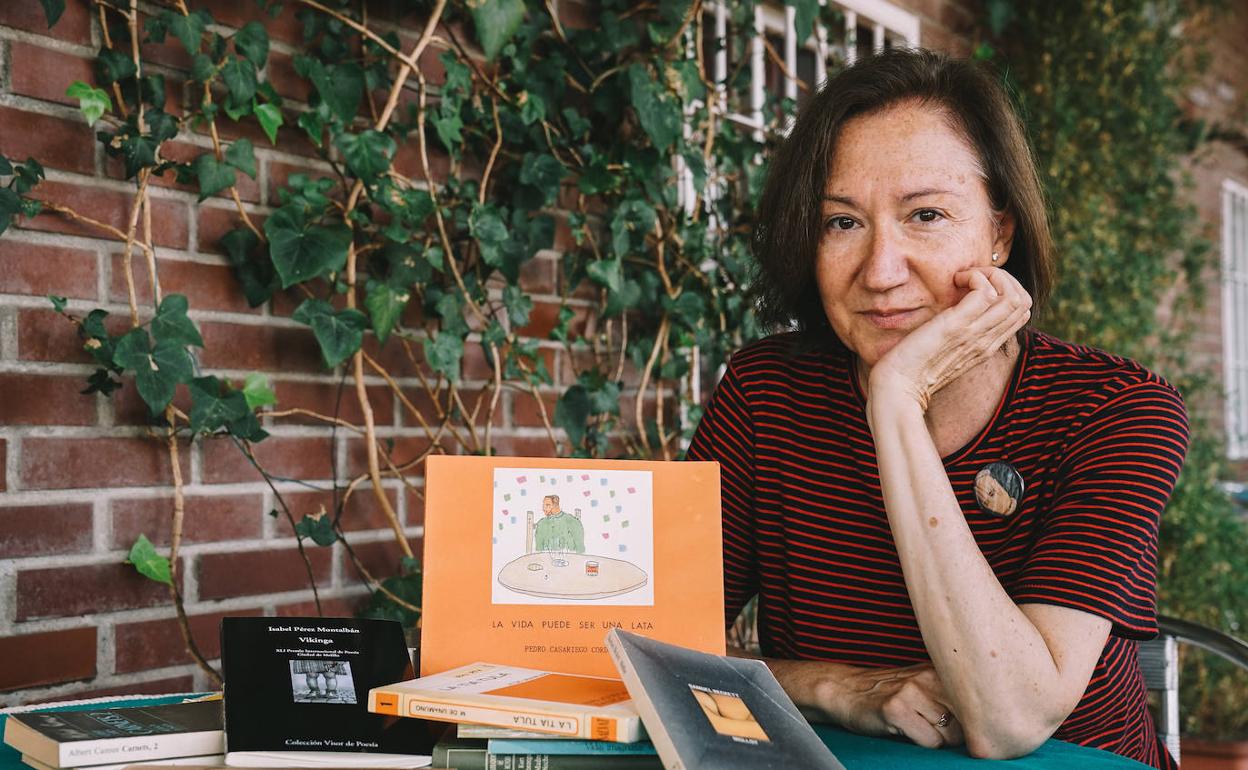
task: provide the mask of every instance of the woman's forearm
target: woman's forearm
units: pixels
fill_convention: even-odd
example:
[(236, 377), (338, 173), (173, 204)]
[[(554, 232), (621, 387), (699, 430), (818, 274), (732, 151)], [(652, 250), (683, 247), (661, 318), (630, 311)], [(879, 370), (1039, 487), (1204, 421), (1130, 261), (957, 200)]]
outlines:
[(1040, 631), (1006, 593), (983, 556), (965, 520), (917, 401), (901, 394), (873, 394), (867, 410), (875, 442), (883, 498), (911, 601), (927, 648), (964, 729), (969, 750), (980, 755), (1007, 756), (1029, 752), (1050, 735), (1074, 706), (1060, 668)]

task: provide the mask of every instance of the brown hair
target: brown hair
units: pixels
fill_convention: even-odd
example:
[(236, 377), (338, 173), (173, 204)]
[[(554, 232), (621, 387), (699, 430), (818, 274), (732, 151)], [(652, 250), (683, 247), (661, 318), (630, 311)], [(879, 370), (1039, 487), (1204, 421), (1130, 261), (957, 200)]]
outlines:
[(835, 340), (822, 304), (815, 278), (815, 260), (822, 227), (820, 206), (839, 133), (849, 120), (911, 99), (942, 108), (976, 153), (986, 179), (991, 207), (1013, 214), (1016, 227), (1006, 268), (1033, 297), (1033, 317), (1045, 304), (1053, 283), (1052, 242), (1036, 166), (1019, 119), (998, 79), (980, 63), (921, 49), (892, 49), (858, 61), (831, 78), (800, 112), (790, 134), (772, 159), (757, 211), (752, 247), (758, 264), (752, 290), (762, 324), (790, 328), (793, 324), (809, 340)]

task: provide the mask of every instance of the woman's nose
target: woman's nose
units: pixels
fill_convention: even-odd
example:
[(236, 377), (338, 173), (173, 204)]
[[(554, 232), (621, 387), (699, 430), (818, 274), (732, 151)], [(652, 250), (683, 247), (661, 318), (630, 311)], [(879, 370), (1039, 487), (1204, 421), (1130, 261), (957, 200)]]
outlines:
[(872, 291), (883, 292), (905, 283), (908, 279), (910, 270), (908, 258), (904, 249), (898, 238), (888, 232), (888, 227), (874, 227), (867, 245), (868, 250), (861, 271), (862, 286)]

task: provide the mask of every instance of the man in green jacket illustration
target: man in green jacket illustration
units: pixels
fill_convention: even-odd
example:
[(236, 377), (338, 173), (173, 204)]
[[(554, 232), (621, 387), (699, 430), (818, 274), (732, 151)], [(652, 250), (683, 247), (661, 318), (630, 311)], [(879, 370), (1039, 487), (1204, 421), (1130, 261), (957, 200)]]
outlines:
[(544, 496), (542, 505), (544, 516), (535, 526), (535, 551), (574, 552), (580, 554), (585, 553), (584, 530), (581, 521), (576, 517), (561, 510), (558, 495)]

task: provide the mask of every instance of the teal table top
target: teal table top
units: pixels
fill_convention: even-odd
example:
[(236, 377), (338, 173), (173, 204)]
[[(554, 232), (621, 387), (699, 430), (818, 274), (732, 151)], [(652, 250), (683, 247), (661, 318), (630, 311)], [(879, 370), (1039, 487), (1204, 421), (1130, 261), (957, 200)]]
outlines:
[[(816, 732), (848, 770), (953, 770), (964, 768), (971, 770), (991, 770), (1008, 767), (1012, 770), (1032, 770), (1066, 768), (1079, 768), (1083, 770), (1146, 770), (1148, 766), (1112, 753), (1056, 740), (1049, 740), (1032, 754), (1015, 760), (997, 761), (972, 758), (960, 747), (931, 750), (903, 741), (857, 735), (828, 725), (814, 725)], [(21, 761), (20, 754), (6, 745), (0, 745), (0, 770), (29, 770)], [(108, 706), (127, 706), (178, 702), (190, 695), (112, 701)], [(84, 708), (86, 704), (70, 704), (45, 710), (67, 710)], [(6, 715), (0, 713), (0, 733), (2, 733)]]

